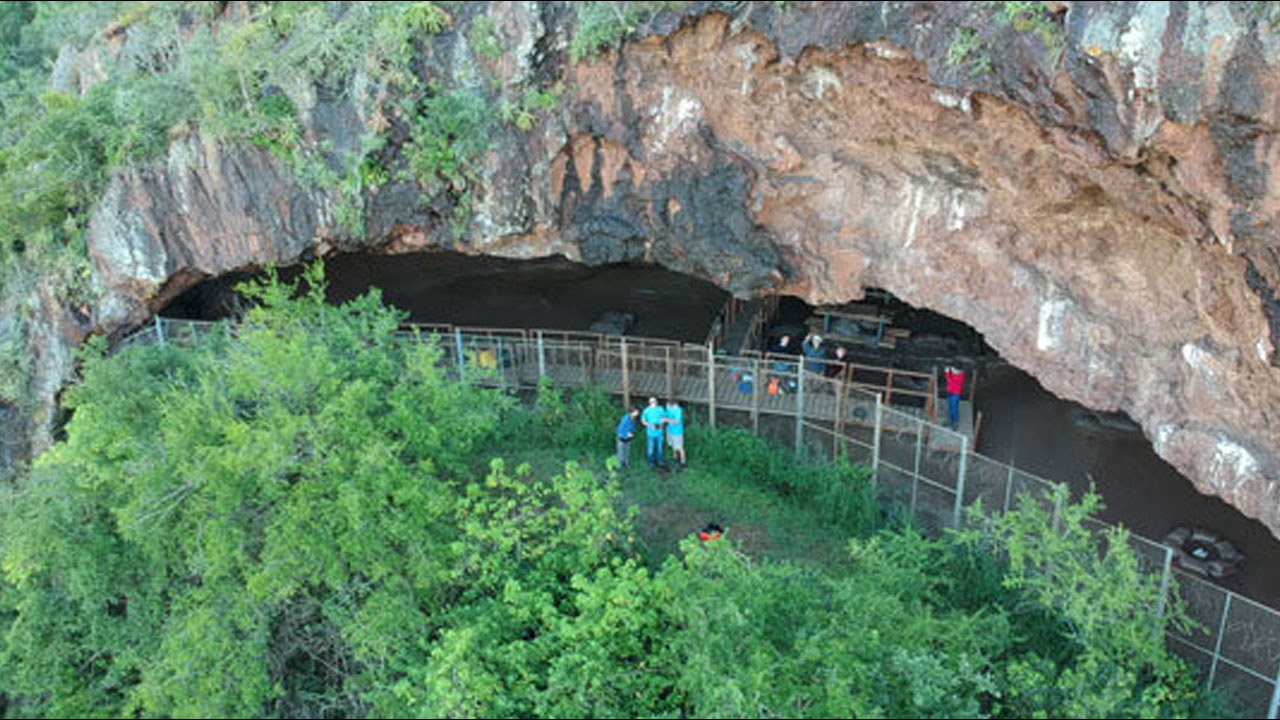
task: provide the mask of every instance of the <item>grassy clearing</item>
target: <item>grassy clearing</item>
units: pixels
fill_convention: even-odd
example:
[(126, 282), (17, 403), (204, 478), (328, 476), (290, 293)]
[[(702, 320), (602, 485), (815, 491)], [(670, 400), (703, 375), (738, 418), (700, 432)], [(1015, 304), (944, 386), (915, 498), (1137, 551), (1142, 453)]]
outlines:
[[(687, 445), (691, 457), (689, 469), (659, 473), (645, 463), (643, 437), (633, 443), (631, 467), (621, 475), (621, 508), (634, 508), (637, 548), (651, 566), (658, 567), (669, 555), (678, 555), (678, 544), (709, 521), (725, 527), (727, 537), (750, 557), (790, 561), (834, 571), (847, 564), (850, 538), (870, 535), (873, 509), (869, 503), (865, 470), (851, 466), (820, 466), (794, 463), (787, 454), (737, 430), (691, 429)], [(602, 442), (600, 447), (527, 449), (507, 458), (513, 466), (528, 462), (537, 476), (550, 476), (562, 471), (566, 460), (573, 460), (602, 477), (609, 471), (606, 464), (613, 447)]]

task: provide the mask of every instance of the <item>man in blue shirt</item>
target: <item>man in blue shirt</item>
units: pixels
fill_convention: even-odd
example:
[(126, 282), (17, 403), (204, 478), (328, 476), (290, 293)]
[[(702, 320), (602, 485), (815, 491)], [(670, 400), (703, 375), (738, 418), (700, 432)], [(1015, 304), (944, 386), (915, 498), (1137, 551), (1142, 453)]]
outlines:
[(657, 398), (650, 397), (648, 406), (641, 416), (641, 421), (647, 430), (647, 448), (646, 455), (650, 465), (656, 467), (664, 463), (662, 443), (663, 435), (663, 426), (666, 421), (666, 416), (664, 411), (659, 405)]
[(667, 439), (675, 457), (679, 461), (682, 468), (687, 465), (684, 447), (684, 439), (683, 410), (675, 398), (669, 400), (666, 408), (665, 415)]
[(617, 427), (616, 436), (616, 445), (618, 465), (620, 470), (627, 468), (629, 464), (631, 442), (634, 437), (636, 429), (636, 422), (640, 414), (640, 409), (633, 407), (623, 415)]

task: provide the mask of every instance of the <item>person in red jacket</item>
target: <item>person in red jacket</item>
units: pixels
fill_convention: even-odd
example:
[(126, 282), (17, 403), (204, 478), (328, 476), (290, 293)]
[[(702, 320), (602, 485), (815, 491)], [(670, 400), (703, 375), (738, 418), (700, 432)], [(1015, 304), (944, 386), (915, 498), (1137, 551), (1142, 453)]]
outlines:
[(948, 366), (945, 371), (945, 386), (947, 397), (949, 426), (953, 429), (958, 428), (960, 398), (963, 391), (965, 372), (953, 366)]

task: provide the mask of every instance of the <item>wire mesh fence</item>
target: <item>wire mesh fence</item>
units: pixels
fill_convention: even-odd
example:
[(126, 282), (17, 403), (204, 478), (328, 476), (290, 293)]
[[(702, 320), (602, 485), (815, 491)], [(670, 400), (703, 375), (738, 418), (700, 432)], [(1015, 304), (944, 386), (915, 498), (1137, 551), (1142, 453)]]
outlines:
[[(973, 451), (969, 436), (928, 420), (928, 402), (912, 401), (891, 407), (882, 394), (869, 392), (841, 379), (806, 371), (794, 359), (717, 356), (706, 347), (663, 340), (541, 330), (470, 328), (434, 325), (409, 328), (400, 336), (436, 344), (442, 366), (455, 377), (511, 389), (533, 387), (544, 380), (566, 388), (595, 385), (639, 404), (648, 396), (679, 399), (708, 424), (741, 428), (808, 458), (831, 461), (841, 458), (871, 466), (874, 492), (884, 511), (908, 518), (927, 535), (937, 537), (960, 522), (964, 509), (977, 505), (990, 512), (1004, 512), (1023, 503), (1036, 503), (1057, 522), (1053, 483)], [(1206, 690), (1228, 689), (1244, 716), (1277, 717), (1280, 664), (1280, 613), (1173, 567), (1171, 550), (1163, 544), (1132, 534), (1128, 539), (1143, 571), (1159, 577), (1163, 593), (1155, 614), (1163, 614), (1174, 601), (1191, 622), (1187, 628), (1170, 627), (1168, 647), (1203, 674)], [(235, 333), (229, 324), (157, 318), (114, 343), (116, 353), (134, 346), (193, 342), (210, 332)], [(1098, 534), (1107, 531), (1107, 524), (1091, 519), (1087, 525)]]

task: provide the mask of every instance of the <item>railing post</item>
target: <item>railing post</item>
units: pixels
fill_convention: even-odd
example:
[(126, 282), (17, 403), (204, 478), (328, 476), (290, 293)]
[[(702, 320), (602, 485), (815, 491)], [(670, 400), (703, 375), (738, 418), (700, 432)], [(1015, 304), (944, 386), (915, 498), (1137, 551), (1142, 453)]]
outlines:
[(909, 508), (910, 514), (914, 519), (914, 512), (917, 499), (922, 451), (924, 442), (925, 426), (925, 422), (923, 418), (917, 418), (917, 437), (915, 449), (912, 479), (911, 498)]
[(805, 409), (804, 406), (804, 397), (805, 373), (802, 365), (797, 365), (797, 379), (798, 377), (797, 389), (795, 437), (795, 451), (798, 456), (801, 453), (803, 445), (803, 425)]
[(714, 428), (716, 424), (715, 399), (715, 358), (713, 346), (708, 343), (707, 350), (707, 359), (708, 357), (707, 370), (708, 400), (710, 426)]
[(160, 316), (157, 313), (154, 317), (154, 325), (157, 339), (159, 346), (164, 346), (165, 342), (162, 321)]
[(624, 407), (628, 409), (631, 407), (631, 400), (629, 388), (629, 373), (628, 348), (625, 336), (620, 339), (621, 353), (621, 379), (624, 402)]
[(961, 439), (959, 463), (956, 491), (956, 497), (954, 509), (954, 524), (956, 528), (960, 527), (962, 515), (964, 491), (969, 449), (968, 448), (968, 437), (961, 434)]
[(1280, 668), (1278, 668), (1276, 675), (1273, 680), (1273, 690), (1267, 716), (1268, 720), (1275, 720), (1280, 712)]
[(506, 377), (505, 366), (503, 360), (503, 345), (501, 336), (494, 338), (496, 344), (495, 355), (495, 367), (499, 376), (499, 390), (505, 390), (506, 386)]
[(846, 413), (844, 404), (847, 387), (847, 367), (842, 367), (841, 377), (840, 381), (836, 384), (836, 406), (834, 428), (835, 433), (838, 437), (843, 432), (844, 416)]
[(671, 349), (668, 345), (664, 350), (667, 398), (675, 398), (675, 393), (674, 375), (671, 354)]
[(1006, 490), (1004, 498), (1003, 512), (1008, 512), (1010, 508), (1013, 481), (1014, 477), (1014, 470), (1011, 457), (1011, 462), (1008, 467)]
[(883, 408), (882, 397), (880, 393), (875, 393), (873, 438), (872, 447), (872, 468), (871, 481), (874, 498), (878, 489), (878, 476), (880, 460), (883, 423)]
[(538, 366), (539, 382), (547, 376), (546, 366), (545, 347), (543, 333), (541, 329), (536, 330), (536, 347)]
[(465, 371), (465, 362), (461, 330), (455, 326), (454, 330), (457, 364), (460, 381), (465, 381), (466, 374)]
[(759, 436), (759, 409), (761, 389), (760, 361), (757, 359), (753, 361), (753, 371), (751, 387), (752, 389), (752, 411), (753, 435)]
[(1207, 679), (1206, 692), (1211, 691), (1213, 687), (1217, 666), (1219, 661), (1222, 642), (1233, 593), (1227, 593), (1221, 620), (1219, 626), (1209, 674)]
[(1168, 545), (1164, 546), (1165, 555), (1163, 563), (1160, 587), (1160, 595), (1157, 607), (1157, 618), (1163, 618), (1165, 614), (1167, 597), (1169, 589), (1173, 551)]

